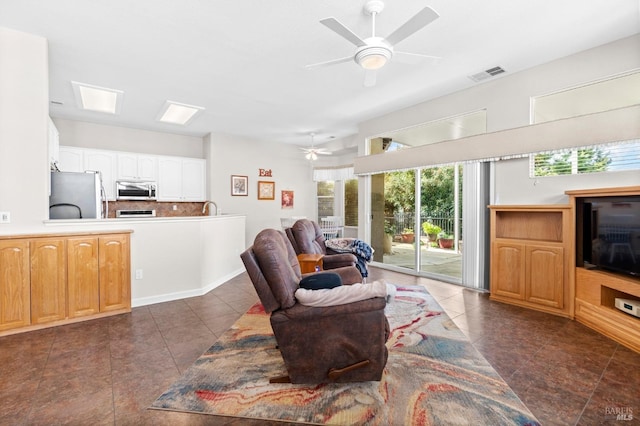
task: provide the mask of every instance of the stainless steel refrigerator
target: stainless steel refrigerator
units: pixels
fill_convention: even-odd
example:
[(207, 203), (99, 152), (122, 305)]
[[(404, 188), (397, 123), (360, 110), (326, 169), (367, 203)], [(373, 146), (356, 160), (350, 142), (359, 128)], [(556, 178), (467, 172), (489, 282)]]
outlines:
[(101, 177), (99, 172), (51, 172), (51, 193), (49, 203), (49, 219), (95, 219), (103, 217), (103, 196)]

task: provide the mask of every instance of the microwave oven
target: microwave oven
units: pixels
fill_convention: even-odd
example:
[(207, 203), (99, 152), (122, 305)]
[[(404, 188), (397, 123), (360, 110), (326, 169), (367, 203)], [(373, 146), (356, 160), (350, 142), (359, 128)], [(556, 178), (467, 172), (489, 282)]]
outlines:
[(119, 180), (116, 183), (116, 200), (156, 200), (157, 196), (157, 183), (154, 181)]

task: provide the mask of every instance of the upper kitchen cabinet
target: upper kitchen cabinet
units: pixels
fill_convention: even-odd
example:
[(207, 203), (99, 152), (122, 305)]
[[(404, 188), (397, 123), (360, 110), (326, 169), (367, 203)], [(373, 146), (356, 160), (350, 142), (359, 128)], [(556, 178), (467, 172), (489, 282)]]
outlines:
[(59, 161), (58, 166), (60, 171), (67, 172), (84, 172), (84, 154), (87, 149), (63, 146), (59, 146)]
[(59, 132), (51, 118), (49, 118), (48, 123), (48, 145), (49, 161), (51, 165), (55, 164), (59, 162)]
[(113, 152), (100, 150), (86, 150), (84, 160), (85, 170), (101, 171), (102, 183), (108, 200), (115, 200), (115, 196), (116, 156)]
[(59, 165), (59, 169), (64, 172), (100, 171), (103, 185), (108, 200), (115, 200), (116, 153), (111, 151), (93, 149), (79, 148), (64, 146), (60, 146), (59, 152), (60, 154)]
[(201, 159), (174, 157), (164, 157), (159, 157), (158, 164), (158, 197), (159, 201), (204, 201), (206, 196), (206, 161)]
[(118, 175), (117, 173), (118, 179), (124, 179), (145, 180), (156, 181), (158, 178), (158, 157), (151, 155), (142, 155), (131, 153), (120, 153), (117, 155)]

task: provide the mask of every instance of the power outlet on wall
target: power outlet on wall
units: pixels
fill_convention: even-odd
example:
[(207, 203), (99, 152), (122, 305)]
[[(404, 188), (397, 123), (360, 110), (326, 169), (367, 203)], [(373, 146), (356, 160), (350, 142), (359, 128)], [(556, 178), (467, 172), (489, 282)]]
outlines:
[(139, 280), (143, 279), (143, 270), (141, 269), (136, 269), (135, 272), (135, 279)]
[(10, 212), (6, 211), (2, 211), (1, 213), (0, 211), (0, 223), (10, 223), (11, 221)]

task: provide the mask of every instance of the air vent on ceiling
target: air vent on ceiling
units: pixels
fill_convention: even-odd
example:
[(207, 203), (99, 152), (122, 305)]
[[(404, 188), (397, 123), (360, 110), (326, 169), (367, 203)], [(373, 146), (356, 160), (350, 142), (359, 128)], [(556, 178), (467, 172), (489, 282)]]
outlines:
[(497, 75), (505, 72), (505, 71), (502, 67), (498, 66), (491, 68), (481, 72), (469, 76), (470, 79), (476, 82), (479, 82), (488, 79)]

